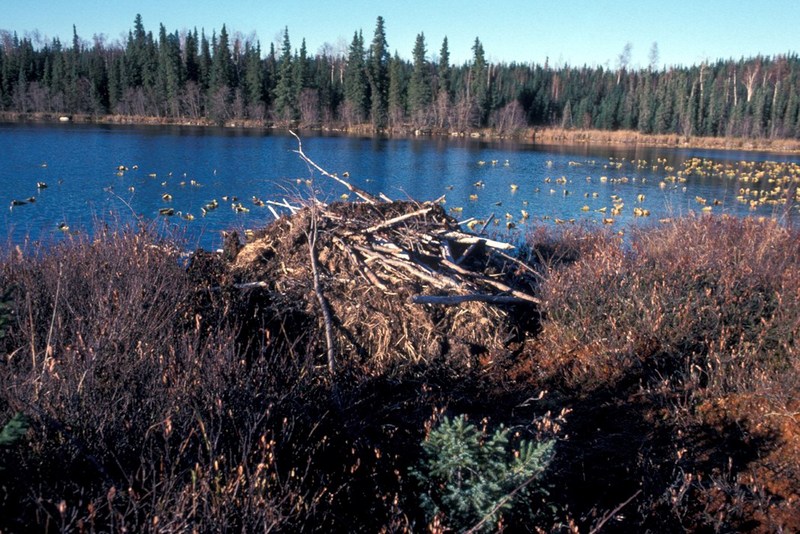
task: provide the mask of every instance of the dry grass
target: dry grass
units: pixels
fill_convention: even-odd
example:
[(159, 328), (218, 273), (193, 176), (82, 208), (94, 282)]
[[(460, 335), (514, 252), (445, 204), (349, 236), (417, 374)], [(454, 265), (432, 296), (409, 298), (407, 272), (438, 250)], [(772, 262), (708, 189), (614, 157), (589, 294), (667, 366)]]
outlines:
[[(515, 439), (534, 439), (559, 421), (555, 460), (541, 482), (550, 492), (545, 530), (569, 513), (576, 528), (634, 531), (797, 531), (800, 506), (800, 357), (800, 235), (772, 221), (703, 216), (639, 231), (624, 240), (614, 234), (574, 226), (532, 232), (523, 257), (539, 273), (542, 314), (480, 305), (437, 310), (378, 295), (354, 277), (345, 257), (321, 237), (318, 254), (334, 316), (343, 372), (336, 392), (324, 361), (324, 339), (311, 285), (304, 220), (282, 221), (262, 233), (252, 254), (245, 250), (234, 263), (213, 254), (197, 253), (187, 267), (177, 253), (182, 244), (140, 230), (98, 231), (92, 240), (77, 239), (48, 249), (8, 250), (0, 260), (0, 293), (10, 292), (0, 350), (0, 424), (22, 411), (32, 424), (23, 444), (0, 448), (0, 530), (175, 531), (333, 530), (380, 531), (421, 530), (424, 517), (407, 470), (419, 460), (420, 444), (436, 417), (462, 413), (483, 424), (513, 427)], [(530, 510), (522, 506), (503, 518), (510, 530), (532, 531)], [(268, 287), (241, 292), (234, 282), (264, 280)]]
[[(531, 379), (557, 388), (576, 406), (573, 421), (578, 440), (593, 440), (593, 447), (615, 447), (632, 456), (618, 464), (637, 474), (629, 481), (645, 485), (639, 511), (645, 524), (694, 529), (797, 530), (800, 465), (797, 442), (800, 363), (797, 341), (800, 330), (800, 235), (770, 220), (701, 217), (682, 219), (666, 226), (640, 230), (625, 244), (612, 237), (583, 240), (578, 258), (567, 265), (554, 265), (542, 288), (544, 325), (530, 357), (537, 363)], [(588, 469), (596, 476), (613, 477), (602, 468)], [(605, 444), (592, 431), (604, 434)]]
[[(97, 233), (92, 241), (82, 240), (25, 255), (11, 252), (0, 265), (0, 286), (13, 289), (14, 311), (11, 332), (6, 338), (2, 374), (2, 421), (10, 412), (21, 411), (33, 421), (29, 445), (6, 453), (1, 529), (123, 530), (209, 530), (226, 523), (232, 531), (285, 526), (310, 513), (315, 497), (301, 489), (302, 473), (292, 478), (277, 465), (293, 435), (294, 416), (282, 404), (304, 380), (278, 357), (267, 359), (257, 346), (245, 348), (236, 343), (234, 324), (207, 322), (190, 278), (179, 262), (173, 245), (142, 232)], [(296, 450), (307, 464), (314, 451)]]

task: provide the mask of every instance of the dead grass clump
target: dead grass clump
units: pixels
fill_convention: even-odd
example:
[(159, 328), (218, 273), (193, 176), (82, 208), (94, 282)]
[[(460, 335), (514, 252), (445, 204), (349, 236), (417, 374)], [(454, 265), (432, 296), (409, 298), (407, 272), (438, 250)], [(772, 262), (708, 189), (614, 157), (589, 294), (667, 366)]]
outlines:
[(244, 532), (306, 522), (322, 486), (302, 487), (317, 447), (314, 441), (297, 441), (294, 428), (318, 424), (315, 411), (294, 412), (286, 406), (304, 402), (314, 406), (315, 388), (303, 386), (302, 361), (289, 361), (288, 355), (265, 353), (263, 344), (251, 342), (246, 348), (237, 342), (238, 324), (210, 321), (203, 315), (214, 302), (198, 307), (197, 286), (180, 262), (175, 245), (142, 231), (98, 231), (92, 239), (77, 239), (47, 250), (11, 251), (0, 261), (0, 288), (11, 290), (0, 349), (0, 425), (17, 412), (24, 414), (31, 427), (22, 444), (2, 449), (3, 483), (0, 493), (0, 530), (180, 531), (217, 529), (220, 524)]
[[(796, 232), (769, 221), (725, 218), (686, 218), (662, 227), (641, 231), (632, 236), (628, 248), (610, 241), (587, 250), (573, 266), (555, 269), (542, 289), (548, 346), (565, 347), (565, 354), (592, 351), (593, 367), (574, 370), (575, 380), (594, 384), (610, 382), (633, 366), (653, 365), (662, 371), (696, 373), (705, 387), (713, 386), (727, 390), (744, 388), (764, 371), (780, 372), (790, 365), (796, 349), (792, 342), (797, 332), (800, 307), (797, 302), (799, 250)], [(605, 359), (612, 374), (594, 374), (596, 365)], [(553, 365), (571, 366), (570, 358), (553, 357)]]
[(795, 488), (800, 487), (800, 457), (796, 446), (798, 391), (800, 372), (797, 340), (800, 332), (800, 239), (797, 231), (769, 220), (722, 217), (683, 218), (670, 224), (635, 231), (627, 243), (595, 241), (595, 246), (583, 249), (574, 261), (554, 265), (542, 286), (543, 332), (532, 347), (530, 375), (576, 400), (572, 434), (578, 444), (600, 428), (598, 410), (612, 410), (618, 420), (636, 414), (634, 421), (646, 422), (651, 431), (640, 435), (632, 424), (622, 441), (638, 459), (625, 468), (638, 471), (650, 492), (639, 505), (642, 524), (694, 529), (793, 530), (800, 505)]

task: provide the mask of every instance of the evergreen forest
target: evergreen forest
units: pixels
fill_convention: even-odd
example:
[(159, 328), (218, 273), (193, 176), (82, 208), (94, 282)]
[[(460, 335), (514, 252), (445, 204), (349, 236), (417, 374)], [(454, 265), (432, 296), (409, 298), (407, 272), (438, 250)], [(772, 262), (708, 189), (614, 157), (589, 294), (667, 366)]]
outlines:
[(461, 65), (452, 64), (446, 36), (441, 44), (428, 43), (423, 33), (417, 34), (411, 60), (390, 53), (384, 18), (378, 17), (372, 38), (356, 30), (346, 50), (327, 45), (311, 55), (302, 39), (298, 47), (285, 28), (280, 44), (263, 48), (258, 39), (222, 28), (208, 35), (204, 30), (169, 31), (161, 24), (156, 35), (146, 29), (139, 14), (125, 40), (113, 42), (96, 35), (91, 43), (81, 38), (74, 27), (72, 44), (0, 30), (0, 111), (25, 115), (35, 113), (157, 119), (167, 122), (228, 123), (380, 131), (437, 131), (462, 132), (485, 128), (506, 135), (532, 127), (637, 131), (641, 133), (776, 139), (800, 137), (800, 58), (795, 54), (705, 61), (698, 65), (658, 67), (657, 43), (652, 44), (649, 67), (632, 67), (628, 44), (611, 67), (490, 62), (480, 38), (475, 39), (470, 60)]

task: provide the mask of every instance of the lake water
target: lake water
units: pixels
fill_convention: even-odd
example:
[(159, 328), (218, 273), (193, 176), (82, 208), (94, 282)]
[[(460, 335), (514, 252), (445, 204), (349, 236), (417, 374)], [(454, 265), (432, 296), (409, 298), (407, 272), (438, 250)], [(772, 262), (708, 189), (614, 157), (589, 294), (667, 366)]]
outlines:
[[(312, 171), (294, 152), (298, 143), (292, 136), (264, 131), (178, 127), (78, 125), (0, 124), (0, 207), (0, 232), (13, 245), (29, 240), (55, 241), (74, 233), (91, 231), (98, 220), (128, 223), (136, 217), (164, 221), (166, 229), (187, 238), (187, 248), (218, 248), (221, 243), (221, 230), (259, 228), (274, 219), (267, 206), (257, 206), (252, 199), (295, 202), (310, 195), (309, 179), (319, 199), (329, 202), (340, 200), (346, 189)], [(693, 157), (732, 167), (742, 161), (799, 162), (795, 155), (703, 150), (572, 146), (544, 147), (520, 143), (441, 138), (385, 139), (308, 135), (303, 136), (303, 151), (327, 171), (349, 176), (348, 181), (374, 194), (382, 193), (394, 199), (433, 200), (445, 195), (445, 207), (458, 219), (497, 217), (488, 230), (515, 240), (532, 224), (560, 224), (574, 220), (600, 225), (614, 220), (612, 228), (624, 229), (628, 224), (657, 224), (657, 220), (705, 210), (742, 216), (775, 216), (795, 222), (800, 215), (795, 205), (766, 203), (751, 206), (741, 198), (744, 185), (738, 180), (696, 173), (676, 181), (669, 180)], [(755, 191), (774, 187), (765, 180), (747, 186)], [(215, 199), (220, 207), (202, 215), (202, 208)], [(618, 216), (609, 215), (615, 203), (625, 203)], [(634, 208), (648, 211), (650, 217), (634, 217)], [(172, 218), (158, 214), (164, 208), (173, 208)], [(747, 199), (758, 198), (758, 193), (747, 191)], [(232, 209), (234, 202), (250, 211)], [(26, 203), (12, 206), (12, 200)]]

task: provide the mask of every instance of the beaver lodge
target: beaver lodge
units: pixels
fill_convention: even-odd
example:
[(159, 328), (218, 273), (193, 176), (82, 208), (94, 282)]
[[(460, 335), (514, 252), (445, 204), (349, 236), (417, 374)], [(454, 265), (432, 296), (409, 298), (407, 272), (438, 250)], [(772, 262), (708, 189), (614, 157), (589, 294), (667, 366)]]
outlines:
[[(317, 167), (323, 174), (338, 181), (359, 197), (362, 202), (308, 203), (303, 207), (290, 207), (293, 215), (281, 217), (240, 246), (236, 235), (229, 236), (224, 255), (229, 263), (220, 284), (251, 293), (251, 298), (267, 304), (270, 318), (269, 339), (286, 338), (286, 325), (293, 325), (318, 354), (326, 354), (326, 363), (332, 374), (338, 366), (358, 364), (377, 373), (401, 364), (415, 364), (451, 356), (466, 361), (482, 355), (508, 351), (510, 345), (524, 335), (525, 326), (535, 323), (539, 301), (533, 294), (541, 274), (510, 254), (514, 246), (464, 229), (436, 202), (393, 201), (372, 195)], [(341, 362), (338, 354), (350, 355)]]

